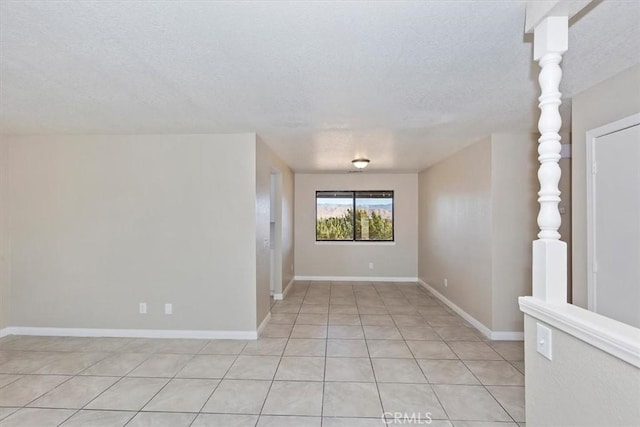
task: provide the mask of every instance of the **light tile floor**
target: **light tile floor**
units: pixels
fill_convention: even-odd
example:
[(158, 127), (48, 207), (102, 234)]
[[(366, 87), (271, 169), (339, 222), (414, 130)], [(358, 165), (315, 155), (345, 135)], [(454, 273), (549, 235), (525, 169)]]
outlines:
[[(284, 300), (272, 304), (272, 318), (258, 341), (45, 337), (11, 336), (0, 339), (0, 426), (214, 426), (377, 427), (386, 414), (390, 425), (410, 425), (411, 417), (432, 426), (516, 426), (524, 423), (524, 370), (522, 342), (491, 342), (416, 284), (325, 282), (296, 282)], [(393, 422), (395, 412), (410, 418)]]

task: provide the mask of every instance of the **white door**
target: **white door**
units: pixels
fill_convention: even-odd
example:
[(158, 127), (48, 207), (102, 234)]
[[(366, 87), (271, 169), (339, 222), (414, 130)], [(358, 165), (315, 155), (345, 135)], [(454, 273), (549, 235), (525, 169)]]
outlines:
[(592, 154), (592, 212), (591, 230), (593, 286), (591, 308), (601, 314), (640, 328), (640, 125), (635, 125), (593, 139)]

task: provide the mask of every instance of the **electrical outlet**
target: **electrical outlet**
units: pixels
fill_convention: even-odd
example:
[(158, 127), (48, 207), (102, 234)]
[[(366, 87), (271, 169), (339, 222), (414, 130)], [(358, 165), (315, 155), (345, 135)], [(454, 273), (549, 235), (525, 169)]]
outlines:
[(165, 306), (165, 314), (167, 315), (171, 315), (172, 313), (172, 304), (170, 303), (166, 303)]
[(444, 278), (444, 286), (447, 287), (448, 287), (448, 279), (446, 278)]
[(369, 262), (369, 269), (374, 269), (374, 264), (373, 262)]
[(139, 303), (139, 313), (142, 314), (147, 314), (147, 304), (143, 302), (141, 303)]
[(546, 359), (552, 360), (552, 333), (551, 329), (537, 322), (536, 327), (536, 346), (537, 352), (543, 355)]

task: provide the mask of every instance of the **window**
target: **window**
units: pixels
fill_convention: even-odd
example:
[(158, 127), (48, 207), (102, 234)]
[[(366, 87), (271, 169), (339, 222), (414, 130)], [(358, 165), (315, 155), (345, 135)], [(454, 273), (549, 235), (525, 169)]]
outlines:
[(394, 241), (394, 191), (316, 191), (316, 241)]

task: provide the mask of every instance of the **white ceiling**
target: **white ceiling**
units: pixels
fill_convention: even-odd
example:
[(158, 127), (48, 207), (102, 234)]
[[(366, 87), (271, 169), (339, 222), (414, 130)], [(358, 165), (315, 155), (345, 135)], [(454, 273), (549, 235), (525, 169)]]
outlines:
[[(357, 1), (330, 2), (110, 1), (0, 1), (0, 134), (91, 133), (198, 133), (257, 132), (295, 171), (350, 170), (350, 159), (362, 156), (372, 159), (370, 170), (420, 170), (491, 132), (536, 131), (537, 68), (531, 59), (532, 45), (523, 35), (525, 3), (516, 1), (423, 1), (407, 2)], [(640, 61), (640, 1), (606, 1), (594, 6), (570, 28), (570, 51), (565, 55), (563, 93), (566, 98)], [(566, 101), (563, 112), (566, 121), (569, 112)]]

